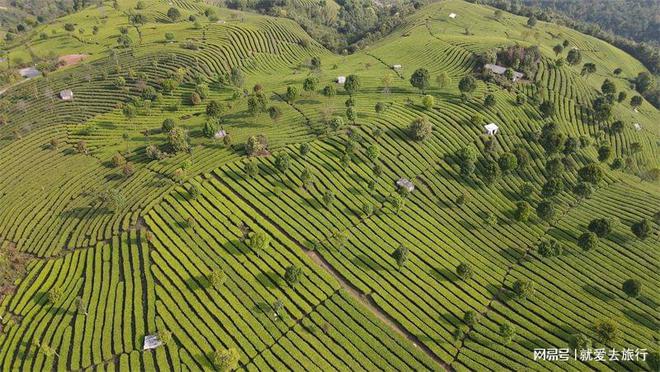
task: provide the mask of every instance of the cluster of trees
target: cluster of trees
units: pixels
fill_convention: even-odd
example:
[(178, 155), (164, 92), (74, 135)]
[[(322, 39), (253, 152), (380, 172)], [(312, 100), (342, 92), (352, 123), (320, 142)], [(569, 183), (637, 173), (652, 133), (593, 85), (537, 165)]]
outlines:
[(313, 3), (279, 0), (262, 0), (258, 1), (238, 0), (229, 0), (224, 3), (228, 8), (245, 10), (249, 9), (270, 15), (288, 17), (299, 23), (306, 32), (327, 48), (337, 52), (345, 52), (352, 53), (363, 48), (367, 44), (382, 37), (402, 23), (407, 16), (423, 5), (424, 0), (406, 0), (394, 3), (386, 7), (378, 5), (366, 0), (342, 0), (337, 2), (338, 6), (325, 2)]
[[(640, 38), (636, 41), (604, 30), (598, 24), (587, 22), (585, 18), (589, 16), (599, 17), (602, 11), (601, 6), (611, 4), (620, 9), (609, 14), (615, 15), (617, 19), (627, 19), (621, 23), (627, 27), (648, 24), (648, 30), (658, 30), (657, 21), (648, 16), (647, 10), (654, 5), (644, 5), (638, 2), (624, 1), (614, 1), (604, 2), (591, 0), (586, 2), (565, 1), (545, 2), (539, 2), (531, 0), (524, 0), (525, 6), (519, 0), (479, 0), (481, 4), (490, 5), (509, 12), (527, 17), (533, 16), (537, 19), (566, 26), (596, 37), (609, 43), (629, 53), (643, 63), (652, 73), (660, 73), (660, 51), (657, 46), (652, 43), (639, 42), (645, 39)], [(564, 4), (561, 6), (579, 7), (583, 10), (566, 12), (562, 11), (548, 12), (542, 8), (553, 8), (557, 4)], [(636, 12), (641, 10), (645, 13), (640, 16), (632, 16), (631, 8)], [(650, 40), (657, 40), (657, 31), (654, 35)], [(621, 17), (622, 13), (626, 17)], [(621, 34), (625, 36), (626, 32)]]

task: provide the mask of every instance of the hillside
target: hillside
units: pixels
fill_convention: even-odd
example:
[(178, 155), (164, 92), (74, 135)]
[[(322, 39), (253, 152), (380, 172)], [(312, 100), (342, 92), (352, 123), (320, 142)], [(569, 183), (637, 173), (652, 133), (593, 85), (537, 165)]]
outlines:
[[(654, 370), (658, 351), (658, 240), (660, 236), (660, 112), (632, 90), (629, 82), (647, 69), (630, 55), (594, 37), (544, 21), (528, 27), (526, 18), (457, 0), (432, 3), (407, 16), (394, 31), (355, 54), (335, 54), (310, 37), (295, 20), (215, 7), (189, 0), (144, 0), (139, 8), (134, 0), (97, 5), (37, 27), (10, 43), (1, 70), (0, 106), (0, 366), (9, 370), (305, 370)], [(534, 348), (574, 348), (576, 338), (595, 348), (646, 349), (648, 360), (596, 362), (571, 358), (566, 362), (534, 361)], [(482, 61), (495, 62), (500, 63), (510, 55), (530, 55), (511, 64), (527, 74), (519, 82), (484, 72)], [(419, 67), (428, 71), (426, 83), (413, 88), (410, 77)], [(46, 76), (20, 79), (17, 69), (35, 66)], [(142, 350), (147, 335), (157, 335), (162, 344), (151, 350)], [(415, 187), (407, 193), (395, 184), (404, 177)], [(568, 52), (579, 49), (580, 63), (569, 64)], [(488, 122), (500, 127), (494, 136), (483, 133)], [(74, 98), (64, 101), (59, 93), (70, 89)], [(66, 55), (71, 65), (56, 63)]]

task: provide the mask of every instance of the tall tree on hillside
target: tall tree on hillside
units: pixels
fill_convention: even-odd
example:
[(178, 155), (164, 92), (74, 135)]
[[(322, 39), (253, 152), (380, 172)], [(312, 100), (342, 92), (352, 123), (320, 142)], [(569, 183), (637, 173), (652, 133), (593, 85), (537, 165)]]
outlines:
[(562, 52), (564, 48), (561, 44), (558, 44), (553, 47), (553, 50), (556, 55), (557, 56), (562, 53)]
[(594, 63), (588, 62), (584, 64), (581, 71), (581, 75), (585, 76), (596, 72), (596, 66)]
[(406, 247), (402, 244), (400, 244), (398, 248), (394, 251), (392, 255), (395, 260), (396, 260), (399, 270), (401, 270), (407, 261), (408, 259), (409, 251), (407, 247)]
[(430, 74), (428, 70), (424, 68), (419, 68), (414, 71), (410, 78), (410, 82), (412, 86), (418, 89), (423, 93), (427, 89), (430, 87)]
[(237, 368), (240, 359), (240, 355), (238, 351), (234, 348), (230, 348), (225, 350), (218, 350), (213, 353), (211, 359), (214, 366), (221, 372), (228, 372), (233, 370)]
[(471, 94), (476, 88), (476, 80), (471, 76), (464, 76), (459, 82), (459, 89), (462, 93), (467, 94)]
[(347, 93), (352, 96), (354, 94), (360, 89), (361, 81), (360, 83), (360, 78), (356, 75), (350, 74), (346, 79), (344, 84), (344, 88)]
[(567, 62), (571, 65), (577, 65), (581, 62), (582, 58), (581, 53), (578, 49), (571, 49), (568, 53), (566, 58)]

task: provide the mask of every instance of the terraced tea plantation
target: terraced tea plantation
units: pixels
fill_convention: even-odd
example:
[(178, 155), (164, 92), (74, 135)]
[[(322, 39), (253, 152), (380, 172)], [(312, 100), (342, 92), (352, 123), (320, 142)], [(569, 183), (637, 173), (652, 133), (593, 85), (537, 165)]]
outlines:
[[(456, 0), (440, 1), (422, 6), (386, 36), (353, 53), (332, 53), (290, 19), (228, 9), (190, 0), (101, 1), (8, 41), (0, 73), (15, 76), (20, 68), (35, 67), (39, 76), (13, 79), (0, 92), (0, 366), (2, 370), (260, 370), (331, 371), (658, 370), (658, 274), (660, 238), (660, 113), (633, 88), (649, 72), (639, 61), (607, 43), (571, 29)], [(537, 349), (563, 350), (567, 360), (541, 360)], [(52, 61), (83, 54), (82, 61), (62, 66)]]

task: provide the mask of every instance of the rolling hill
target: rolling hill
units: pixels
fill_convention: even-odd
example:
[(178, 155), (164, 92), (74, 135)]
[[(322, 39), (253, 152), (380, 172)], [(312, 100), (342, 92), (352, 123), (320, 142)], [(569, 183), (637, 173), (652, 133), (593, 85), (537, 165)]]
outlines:
[[(355, 54), (336, 54), (324, 48), (292, 20), (221, 8), (190, 0), (146, 0), (96, 4), (41, 26), (9, 45), (2, 73), (10, 76), (0, 98), (0, 365), (7, 370), (203, 370), (239, 368), (249, 370), (651, 370), (658, 343), (658, 256), (660, 189), (658, 184), (660, 113), (643, 98), (638, 106), (629, 81), (647, 69), (628, 54), (600, 40), (545, 21), (529, 26), (525, 18), (458, 0), (441, 1), (421, 7), (391, 33)], [(648, 360), (584, 361), (573, 357), (575, 339), (586, 339), (594, 349), (646, 349)], [(496, 53), (538, 53), (538, 58), (516, 61), (527, 74), (516, 83), (483, 69), (483, 59)], [(533, 360), (536, 348), (571, 348), (571, 359), (565, 362)], [(46, 74), (26, 80), (15, 76), (18, 69), (34, 66)], [(410, 75), (425, 68), (426, 84), (413, 88)], [(81, 62), (63, 66), (53, 61), (70, 55), (85, 55)], [(145, 336), (157, 335), (163, 345), (144, 351)], [(406, 193), (395, 182), (408, 179), (415, 188)], [(580, 51), (580, 63), (567, 63), (571, 50)], [(500, 127), (496, 135), (483, 134), (488, 122)], [(630, 278), (642, 292), (621, 289)], [(73, 100), (60, 99), (64, 90), (72, 90)], [(596, 105), (605, 100), (605, 116)]]

